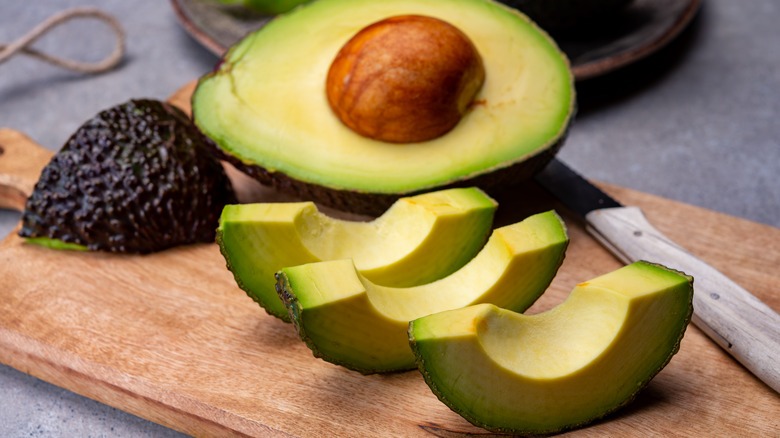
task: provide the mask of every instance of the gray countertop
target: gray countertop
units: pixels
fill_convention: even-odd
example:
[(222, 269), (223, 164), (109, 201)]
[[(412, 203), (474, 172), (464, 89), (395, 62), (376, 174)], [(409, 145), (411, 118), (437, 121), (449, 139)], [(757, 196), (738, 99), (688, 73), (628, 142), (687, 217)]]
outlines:
[[(780, 4), (772, 0), (737, 2), (726, 0), (703, 0), (703, 8), (689, 28), (672, 44), (651, 57), (615, 73), (578, 84), (580, 111), (560, 157), (589, 177), (774, 226), (780, 228), (780, 73)], [(118, 17), (127, 35), (125, 59), (117, 70), (94, 76), (69, 72), (23, 55), (0, 64), (0, 125), (22, 131), (43, 146), (56, 151), (78, 126), (101, 110), (135, 97), (166, 98), (181, 86), (211, 69), (218, 59), (184, 32), (168, 2), (159, 0), (127, 1), (48, 0), (32, 2), (4, 2), (0, 19), (0, 43), (11, 42), (54, 13), (75, 6), (92, 4)], [(64, 390), (0, 364), (0, 436), (175, 436), (179, 433)], [(96, 61), (110, 52), (114, 37), (105, 25), (89, 19), (60, 26), (35, 44), (39, 50), (86, 61)], [(0, 236), (5, 236), (19, 220), (18, 213), (0, 209)]]

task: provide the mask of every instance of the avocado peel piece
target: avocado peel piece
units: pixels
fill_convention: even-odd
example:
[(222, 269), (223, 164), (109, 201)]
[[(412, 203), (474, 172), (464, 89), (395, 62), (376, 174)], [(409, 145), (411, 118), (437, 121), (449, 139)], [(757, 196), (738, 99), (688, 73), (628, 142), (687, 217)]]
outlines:
[[(390, 0), (386, 2), (353, 2), (342, 0), (318, 0), (278, 17), (231, 48), (217, 71), (201, 77), (192, 99), (194, 119), (200, 128), (211, 137), (230, 163), (262, 183), (304, 200), (312, 200), (336, 209), (377, 216), (398, 198), (450, 187), (478, 186), (490, 193), (526, 180), (546, 165), (563, 144), (576, 109), (574, 81), (568, 62), (553, 40), (518, 11), (489, 0)], [(456, 126), (441, 136), (417, 143), (393, 143), (366, 138), (350, 129), (331, 111), (325, 91), (326, 75), (337, 53), (351, 37), (367, 26), (388, 17), (403, 14), (429, 16), (450, 23), (468, 36), (480, 54), (485, 69), (485, 82)]]
[(31, 243), (58, 249), (85, 249), (121, 253), (147, 253), (187, 244), (214, 241), (219, 212), (226, 203), (235, 202), (235, 193), (222, 165), (213, 153), (213, 144), (198, 129), (183, 111), (167, 103), (151, 99), (134, 99), (102, 111), (79, 127), (45, 167), (25, 205), (19, 235)]
[[(288, 311), (276, 293), (274, 274), (284, 267), (335, 259), (351, 258), (362, 275), (379, 284), (402, 287), (431, 282), (456, 271), (478, 252), (490, 234), (497, 203), (480, 189), (471, 187), (438, 191), (400, 199), (380, 216), (370, 221), (352, 221), (335, 218), (322, 213), (313, 202), (226, 205), (222, 212), (216, 239), (227, 266), (241, 289), (270, 314), (290, 322)], [(441, 257), (431, 263), (431, 254), (440, 253)]]
[(407, 333), (409, 321), (428, 314), (484, 302), (488, 302), (522, 312), (532, 305), (550, 284), (563, 260), (568, 242), (567, 232), (561, 219), (553, 210), (531, 216), (523, 221), (496, 229), (480, 252), (467, 264), (449, 276), (428, 284), (406, 288), (391, 288), (374, 284), (358, 273), (350, 259), (328, 261), (284, 268), (277, 273), (277, 293), (285, 304), (301, 338), (318, 358), (366, 374), (406, 370), (415, 368), (415, 359), (408, 342)]
[(486, 304), (430, 315), (411, 322), (409, 326), (409, 341), (425, 381), (440, 400), (471, 423), (494, 432), (522, 434), (550, 434), (584, 426), (611, 413), (630, 402), (669, 362), (677, 352), (692, 314), (693, 278), (661, 265), (645, 262), (637, 262), (576, 286), (565, 301), (549, 311), (534, 315), (524, 315)]

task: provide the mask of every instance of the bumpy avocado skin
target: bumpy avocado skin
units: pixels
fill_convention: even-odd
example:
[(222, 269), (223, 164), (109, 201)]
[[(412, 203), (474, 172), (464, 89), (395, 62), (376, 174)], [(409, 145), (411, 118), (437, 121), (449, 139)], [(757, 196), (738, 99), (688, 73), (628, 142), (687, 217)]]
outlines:
[(148, 253), (195, 242), (213, 242), (220, 213), (225, 204), (236, 202), (232, 186), (221, 164), (212, 154), (210, 142), (181, 110), (168, 104), (154, 100), (132, 100), (101, 112), (78, 129), (44, 169), (26, 204), (19, 235), (31, 240), (48, 238), (97, 250), (122, 253)]

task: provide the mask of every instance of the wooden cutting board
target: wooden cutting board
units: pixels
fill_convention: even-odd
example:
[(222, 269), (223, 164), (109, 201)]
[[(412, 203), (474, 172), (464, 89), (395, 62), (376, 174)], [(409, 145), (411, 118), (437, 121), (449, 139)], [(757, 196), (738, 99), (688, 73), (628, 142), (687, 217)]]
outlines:
[[(293, 326), (268, 315), (237, 287), (215, 244), (200, 244), (142, 256), (57, 251), (27, 244), (13, 233), (0, 243), (0, 362), (70, 390), (166, 426), (197, 436), (423, 436), (453, 437), (491, 434), (468, 423), (437, 400), (416, 371), (384, 375), (363, 376), (315, 358), (298, 338)], [(573, 436), (780, 436), (780, 397), (733, 360), (694, 326), (689, 327), (679, 352), (632, 404), (596, 424), (568, 433)], [(778, 229), (619, 187), (600, 184), (610, 194), (623, 203), (641, 206), (658, 229), (743, 285), (777, 311), (780, 307), (780, 296), (776, 286), (780, 277), (780, 229)], [(555, 281), (530, 312), (537, 313), (562, 302), (576, 283), (618, 268), (621, 264), (584, 232), (582, 225), (532, 183), (496, 197), (500, 204), (496, 225), (519, 220), (531, 213), (557, 207), (568, 224), (571, 240), (566, 259)], [(0, 206), (19, 208), (50, 155), (21, 134), (4, 128), (0, 135)], [(286, 199), (236, 173), (230, 172), (243, 202)], [(188, 110), (191, 85), (170, 100)]]

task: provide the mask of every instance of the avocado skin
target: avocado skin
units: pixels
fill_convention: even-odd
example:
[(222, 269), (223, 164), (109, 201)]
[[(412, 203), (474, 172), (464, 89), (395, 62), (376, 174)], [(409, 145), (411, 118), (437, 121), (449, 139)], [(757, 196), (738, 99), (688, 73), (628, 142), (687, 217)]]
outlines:
[[(526, 157), (521, 161), (515, 162), (499, 168), (473, 176), (453, 181), (439, 186), (422, 188), (416, 191), (387, 193), (339, 189), (311, 183), (296, 179), (282, 172), (274, 172), (253, 163), (245, 162), (223, 150), (215, 143), (211, 143), (219, 159), (229, 163), (238, 170), (265, 185), (304, 201), (311, 201), (337, 210), (375, 217), (381, 215), (398, 199), (438, 190), (476, 186), (493, 196), (505, 189), (529, 180), (546, 166), (556, 155), (565, 142), (571, 122), (563, 134), (552, 144), (537, 151), (535, 155)], [(576, 107), (572, 112), (572, 119), (576, 111)]]
[(92, 250), (122, 253), (148, 253), (180, 245), (199, 242), (213, 242), (220, 212), (225, 204), (236, 202), (232, 186), (222, 166), (212, 153), (210, 142), (180, 109), (156, 100), (142, 99), (129, 101), (101, 112), (78, 129), (44, 169), (25, 206), (19, 236), (27, 238), (49, 238), (72, 244), (82, 245)]

